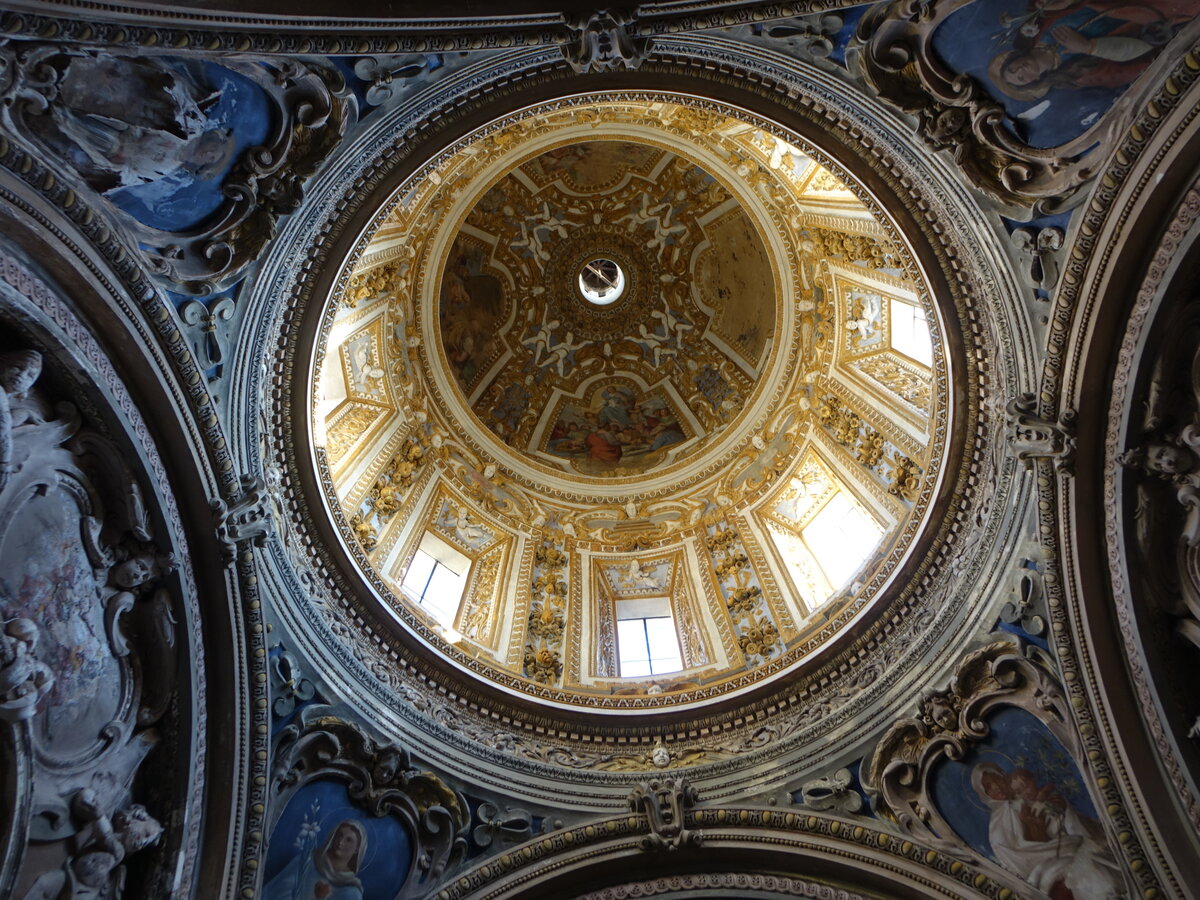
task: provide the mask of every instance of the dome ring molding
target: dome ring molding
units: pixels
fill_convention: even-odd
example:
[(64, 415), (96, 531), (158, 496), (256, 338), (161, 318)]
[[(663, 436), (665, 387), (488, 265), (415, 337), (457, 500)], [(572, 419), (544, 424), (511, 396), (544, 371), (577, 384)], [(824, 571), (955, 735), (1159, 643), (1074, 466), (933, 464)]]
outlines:
[[(336, 608), (337, 619), (356, 620), (355, 629), (325, 633), (343, 648), (326, 655), (333, 664), (379, 673), (381, 665), (395, 670), (363, 702), (373, 707), (402, 683), (437, 697), (453, 696), (455, 713), (480, 722), (484, 734), (500, 716), (511, 720), (501, 729), (523, 731), (519, 754), (538, 759), (537, 746), (580, 745), (579, 759), (598, 759), (597, 747), (617, 738), (648, 746), (654, 736), (633, 717), (596, 717), (575, 708), (546, 709), (554, 691), (540, 690), (522, 697), (428, 660), (420, 641), (356, 597), (350, 557), (323, 516), (304, 514), (323, 506), (323, 494), (311, 472), (295, 462), (306, 454), (306, 400), (291, 391), (292, 379), (310, 367), (312, 334), (317, 326), (314, 298), (327, 296), (335, 274), (327, 262), (346, 257), (379, 205), (367, 195), (383, 196), (449, 141), (495, 117), (497, 110), (466, 102), (437, 121), (437, 134), (408, 142), (404, 154), (374, 163), (337, 204), (337, 214), (314, 231), (312, 258), (302, 267), (315, 274), (306, 282), (283, 283), (281, 308), (264, 345), (285, 347), (268, 388), (277, 415), (271, 441), (277, 454), (267, 464), (281, 466), (285, 501), (299, 547), (310, 561), (302, 565)], [(895, 578), (908, 584), (924, 580), (925, 591), (907, 590), (889, 603), (889, 622), (855, 622), (783, 682), (760, 684), (736, 697), (727, 694), (706, 707), (659, 708), (654, 731), (671, 742), (705, 728), (736, 744), (736, 734), (753, 729), (768, 707), (798, 711), (818, 700), (859, 665), (871, 665), (876, 699), (884, 687), (900, 693), (902, 674), (920, 660), (915, 650), (911, 665), (878, 670), (878, 653), (905, 629), (905, 618), (916, 613), (914, 634), (937, 635), (946, 629), (929, 629), (927, 594), (945, 580), (944, 562), (975, 495), (967, 475), (986, 467), (987, 456), (976, 442), (981, 390), (977, 373), (970, 363), (950, 369), (957, 405), (953, 431), (945, 445), (957, 448), (929, 510), (942, 526), (930, 529)], [(795, 133), (839, 147), (846, 163), (822, 159), (834, 172), (852, 171), (852, 183), (861, 183), (883, 196), (900, 197), (889, 207), (893, 217), (911, 234), (926, 228), (937, 238), (913, 240), (913, 249), (944, 303), (944, 335), (952, 357), (963, 361), (990, 356), (1002, 367), (1014, 351), (996, 352), (990, 326), (970, 328), (972, 352), (967, 354), (958, 320), (979, 320), (986, 311), (970, 285), (973, 274), (984, 284), (997, 281), (994, 263), (959, 243), (965, 234), (934, 228), (939, 207), (962, 208), (958, 197), (938, 198), (930, 205), (922, 191), (937, 193), (937, 181), (928, 174), (911, 182), (911, 164), (884, 153), (865, 160), (855, 158), (849, 147), (863, 139), (850, 133), (863, 124), (840, 118), (808, 96), (800, 103), (786, 97), (792, 84), (763, 85), (758, 95), (729, 75), (709, 76), (684, 61), (649, 63), (638, 73), (637, 85), (707, 93), (744, 106), (764, 109)], [(513, 110), (578, 89), (565, 71), (495, 94), (495, 104)], [(598, 88), (625, 90), (633, 81), (616, 73), (593, 80)], [(809, 736), (816, 736), (846, 719), (841, 713), (815, 718)], [(294, 274), (299, 267), (275, 266), (276, 276)], [(579, 734), (587, 734), (586, 752), (580, 742)], [(313, 618), (300, 610), (297, 622)], [(762, 746), (746, 741), (746, 751)], [(994, 520), (982, 527), (995, 532)]]

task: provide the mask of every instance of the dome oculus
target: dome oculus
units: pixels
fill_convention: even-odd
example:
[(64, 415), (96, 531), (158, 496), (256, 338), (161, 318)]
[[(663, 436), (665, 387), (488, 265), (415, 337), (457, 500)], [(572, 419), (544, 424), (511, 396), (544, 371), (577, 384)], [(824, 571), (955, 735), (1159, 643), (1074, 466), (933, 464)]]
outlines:
[(599, 257), (586, 263), (579, 274), (578, 281), (580, 293), (586, 301), (597, 306), (607, 306), (617, 301), (622, 296), (625, 286), (624, 272), (617, 263), (607, 258)]

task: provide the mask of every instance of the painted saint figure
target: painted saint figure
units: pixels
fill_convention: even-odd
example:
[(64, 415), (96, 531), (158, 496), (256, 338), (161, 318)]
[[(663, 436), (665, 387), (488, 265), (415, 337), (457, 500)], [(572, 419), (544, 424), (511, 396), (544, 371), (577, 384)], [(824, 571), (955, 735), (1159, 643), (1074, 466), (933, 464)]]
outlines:
[(302, 853), (294, 858), (264, 887), (263, 900), (363, 900), (363, 887), (358, 875), (367, 844), (366, 830), (359, 820), (347, 819), (338, 823), (320, 846), (314, 847), (310, 853)]
[(989, 810), (988, 838), (995, 860), (1055, 900), (1113, 900), (1124, 895), (1113, 861), (1103, 844), (1097, 824), (1078, 814), (1052, 786), (1039, 784), (1032, 772), (1019, 768), (1007, 773), (993, 762), (982, 762), (972, 770), (971, 784)]
[(1054, 88), (1077, 89), (1092, 87), (1120, 88), (1132, 82), (1153, 60), (1162, 46), (1195, 14), (1188, 0), (1144, 0), (1135, 3), (1124, 0), (1033, 0), (1027, 15), (1016, 21), (1021, 25), (1011, 50), (997, 55), (988, 68), (994, 84), (1007, 95), (1024, 100), (1038, 99)]

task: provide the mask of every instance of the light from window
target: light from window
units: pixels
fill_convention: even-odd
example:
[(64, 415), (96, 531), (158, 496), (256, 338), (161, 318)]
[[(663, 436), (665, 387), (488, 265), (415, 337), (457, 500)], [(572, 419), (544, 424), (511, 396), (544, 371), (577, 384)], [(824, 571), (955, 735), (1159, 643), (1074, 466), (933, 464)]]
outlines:
[(664, 598), (640, 598), (617, 602), (617, 639), (619, 654), (619, 671), (622, 677), (636, 677), (676, 672), (683, 668), (678, 639), (668, 599)]
[(835, 591), (844, 586), (874, 552), (882, 536), (882, 530), (877, 522), (854, 505), (843, 493), (839, 492), (832, 497), (804, 530), (803, 537)]
[(926, 366), (932, 366), (932, 344), (924, 309), (918, 306), (895, 299), (891, 300), (891, 343), (893, 348), (901, 353)]
[(460, 606), (470, 560), (432, 535), (426, 534), (405, 575), (401, 585), (405, 593), (446, 628), (452, 628)]

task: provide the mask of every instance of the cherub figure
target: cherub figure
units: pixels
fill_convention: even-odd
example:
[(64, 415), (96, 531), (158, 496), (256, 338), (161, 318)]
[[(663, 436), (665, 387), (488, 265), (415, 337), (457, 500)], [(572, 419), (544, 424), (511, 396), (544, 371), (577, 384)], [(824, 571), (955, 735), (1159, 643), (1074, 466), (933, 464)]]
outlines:
[(37, 701), (50, 690), (54, 681), (53, 672), (35, 656), (40, 633), (36, 624), (28, 618), (16, 618), (9, 622), (0, 638), (0, 719), (11, 723), (29, 718), (35, 713)]
[(34, 406), (28, 402), (29, 392), (41, 373), (42, 357), (37, 351), (21, 351), (0, 355), (0, 491), (4, 488), (11, 474), (20, 467), (14, 457), (13, 430), (25, 424), (38, 421), (39, 417)]

